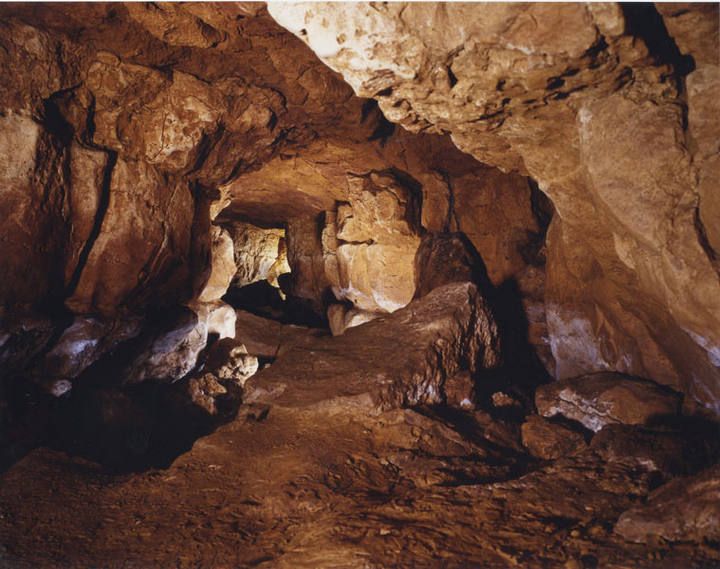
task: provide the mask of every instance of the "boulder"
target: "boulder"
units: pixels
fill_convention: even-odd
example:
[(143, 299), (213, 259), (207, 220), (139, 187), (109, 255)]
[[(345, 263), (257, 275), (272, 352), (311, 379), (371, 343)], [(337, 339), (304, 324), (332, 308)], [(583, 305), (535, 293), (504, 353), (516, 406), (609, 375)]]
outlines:
[(695, 462), (688, 451), (688, 445), (693, 443), (677, 432), (656, 430), (631, 425), (608, 424), (593, 437), (590, 447), (598, 452), (608, 461), (623, 461), (633, 463), (649, 471), (657, 471), (666, 477), (690, 473)]
[(475, 401), (476, 397), (475, 388), (475, 382), (469, 371), (463, 370), (448, 378), (443, 385), (443, 391), (445, 395), (445, 401), (449, 406), (465, 410), (471, 410), (475, 408)]
[(530, 415), (521, 428), (522, 443), (531, 455), (544, 460), (554, 460), (580, 451), (587, 447), (584, 437), (579, 433), (563, 425), (549, 421), (537, 415)]
[(297, 408), (322, 407), (332, 411), (345, 412), (355, 409), (374, 410), (424, 404), (441, 404), (447, 399), (443, 387), (448, 379), (465, 370), (474, 375), (482, 375), (482, 370), (497, 367), (500, 362), (500, 345), (496, 325), (479, 291), (472, 283), (454, 283), (437, 289), (403, 309), (348, 330), (343, 335), (335, 337), (319, 337), (302, 343), (289, 346), (273, 365), (250, 378), (245, 385), (245, 401)]
[(682, 401), (681, 395), (651, 381), (631, 377), (617, 373), (598, 373), (554, 382), (539, 387), (536, 392), (535, 401), (539, 413), (546, 417), (561, 415), (569, 419), (577, 421), (596, 433), (607, 424), (636, 424), (641, 425), (656, 417), (677, 415)]
[(217, 375), (220, 379), (232, 381), (242, 387), (248, 379), (258, 371), (259, 367), (259, 362), (257, 356), (249, 355), (244, 345), (240, 345), (233, 348), (229, 351), (227, 360), (225, 364), (216, 371)]
[(659, 539), (672, 542), (679, 541), (688, 541), (701, 542), (708, 540), (717, 542), (720, 538), (720, 465), (716, 465), (692, 477), (676, 479), (661, 487), (650, 495), (646, 504), (630, 509), (621, 515), (615, 527), (615, 532), (627, 540), (638, 543), (651, 543)]
[(124, 319), (117, 321), (104, 321), (90, 317), (76, 317), (70, 326), (64, 330), (55, 344), (45, 357), (41, 373), (44, 380), (67, 380), (75, 378), (104, 354), (123, 342), (136, 336), (141, 332), (142, 320), (138, 319)]
[(210, 415), (216, 415), (218, 411), (216, 401), (217, 397), (227, 394), (227, 389), (221, 385), (213, 374), (207, 373), (200, 377), (192, 378), (188, 381), (188, 393), (193, 403)]
[(392, 312), (408, 304), (414, 295), (414, 258), (419, 242), (419, 206), (415, 188), (408, 182), (399, 179), (391, 173), (373, 173), (364, 176), (348, 175), (348, 202), (339, 204), (336, 211), (327, 213), (322, 239), (325, 272), (336, 299), (349, 301), (360, 310), (383, 313)]
[(420, 298), (439, 286), (454, 282), (473, 282), (480, 283), (484, 272), (482, 260), (467, 239), (463, 234), (427, 234), (422, 239), (415, 257), (415, 289), (414, 298)]
[(235, 222), (228, 226), (234, 245), (235, 264), (238, 269), (232, 280), (232, 287), (242, 287), (264, 279), (274, 286), (278, 287), (278, 277), (282, 274), (291, 272), (287, 259), (287, 251), (285, 241), (285, 231), (281, 229), (264, 229), (248, 223)]

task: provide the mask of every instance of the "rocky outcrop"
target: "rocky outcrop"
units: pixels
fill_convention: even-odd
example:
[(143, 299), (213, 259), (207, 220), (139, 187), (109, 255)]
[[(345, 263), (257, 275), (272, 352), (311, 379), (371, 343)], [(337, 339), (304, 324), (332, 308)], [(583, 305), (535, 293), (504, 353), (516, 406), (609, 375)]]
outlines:
[(645, 543), (651, 540), (660, 538), (669, 541), (692, 541), (701, 542), (705, 540), (717, 541), (720, 537), (720, 466), (714, 466), (693, 477), (677, 479), (660, 488), (650, 495), (647, 504), (629, 510), (621, 515), (615, 527), (615, 531), (629, 541)]
[(619, 424), (643, 425), (654, 419), (677, 415), (680, 409), (682, 397), (678, 394), (653, 382), (629, 377), (614, 373), (599, 373), (555, 382), (538, 387), (535, 400), (539, 413), (546, 417), (560, 415), (583, 424), (587, 428), (596, 432), (610, 424)]
[[(358, 95), (376, 98), (386, 118), (412, 131), (448, 133), (459, 147), (485, 163), (533, 177), (557, 210), (548, 235), (548, 280), (545, 292), (550, 343), (560, 379), (608, 369), (656, 379), (686, 392), (707, 407), (717, 410), (720, 386), (716, 354), (720, 339), (720, 292), (710, 235), (714, 208), (707, 180), (712, 179), (714, 147), (688, 142), (700, 125), (684, 122), (683, 107), (707, 117), (700, 98), (682, 99), (683, 83), (707, 93), (717, 61), (717, 8), (668, 8), (668, 32), (653, 6), (636, 9), (611, 4), (584, 6), (519, 5), (405, 4), (338, 6), (270, 3), (269, 11), (277, 21), (307, 43), (324, 62), (342, 74)], [(678, 47), (697, 59), (697, 68), (691, 75)], [(694, 18), (713, 30), (706, 34), (689, 32)], [(703, 9), (716, 16), (704, 17)]]
[[(250, 378), (245, 385), (247, 403), (265, 403), (294, 408), (322, 407), (332, 411), (356, 408), (370, 410), (445, 401), (444, 383), (463, 369), (481, 375), (482, 370), (498, 366), (500, 362), (500, 348), (496, 325), (476, 287), (469, 283), (457, 283), (438, 288), (405, 308), (348, 331), (344, 335), (334, 338), (319, 338), (310, 344), (291, 346), (274, 365)], [(323, 354), (317, 359), (314, 353)]]

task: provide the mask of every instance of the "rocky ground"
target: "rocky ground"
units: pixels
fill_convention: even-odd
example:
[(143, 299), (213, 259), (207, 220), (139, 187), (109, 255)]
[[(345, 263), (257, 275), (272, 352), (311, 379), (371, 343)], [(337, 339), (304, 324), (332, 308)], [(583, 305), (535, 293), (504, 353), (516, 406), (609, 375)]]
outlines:
[[(236, 416), (166, 467), (131, 473), (114, 473), (79, 455), (43, 448), (35, 449), (4, 473), (0, 487), (0, 529), (3, 567), (65, 567), (485, 567), (718, 567), (718, 467), (691, 477), (717, 457), (708, 429), (683, 427), (676, 393), (617, 374), (605, 374), (588, 381), (559, 383), (539, 390), (538, 407), (549, 418), (525, 413), (510, 392), (494, 392), (483, 406), (483, 370), (458, 370), (452, 354), (473, 349), (491, 361), (495, 342), (473, 284), (447, 284), (390, 316), (350, 330), (336, 338), (238, 313), (245, 340), (255, 350), (280, 354), (276, 362), (244, 382), (244, 399)], [(217, 344), (205, 372), (219, 374), (214, 358), (226, 363), (230, 340)], [(579, 403), (571, 409), (598, 431), (598, 435), (561, 416), (569, 400)], [(415, 393), (413, 400), (398, 398), (397, 393)], [(468, 379), (478, 378), (475, 394)]]

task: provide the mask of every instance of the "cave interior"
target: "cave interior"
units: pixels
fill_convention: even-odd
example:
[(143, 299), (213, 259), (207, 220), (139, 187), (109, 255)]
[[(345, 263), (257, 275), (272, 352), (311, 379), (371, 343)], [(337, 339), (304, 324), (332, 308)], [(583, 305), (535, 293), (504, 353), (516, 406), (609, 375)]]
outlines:
[(144, 567), (384, 568), (389, 567), (561, 567), (566, 569), (720, 567), (720, 44), (718, 3), (389, 3), (180, 2), (174, 3), (0, 3), (0, 220), (0, 566), (9, 568)]

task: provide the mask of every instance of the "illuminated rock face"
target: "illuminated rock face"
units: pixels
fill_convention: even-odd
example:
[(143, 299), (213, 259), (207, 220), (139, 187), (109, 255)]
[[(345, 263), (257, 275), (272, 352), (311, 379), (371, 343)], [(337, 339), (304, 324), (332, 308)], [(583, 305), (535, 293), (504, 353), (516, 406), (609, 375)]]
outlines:
[(358, 309), (369, 312), (392, 312), (407, 305), (414, 296), (414, 260), (419, 241), (419, 196), (414, 196), (411, 189), (401, 184), (391, 176), (374, 174), (363, 177), (352, 176), (348, 180), (348, 202), (339, 204), (336, 211), (327, 216), (322, 238), (325, 272), (335, 297), (339, 300), (348, 300)]
[(289, 274), (284, 288), (340, 331), (405, 306), (415, 294), (415, 255), (424, 234), (463, 233), (482, 259), (491, 284), (514, 290), (530, 343), (551, 374), (560, 379), (604, 370), (655, 379), (689, 395), (684, 402), (717, 410), (720, 399), (720, 299), (718, 279), (717, 122), (718, 57), (715, 7), (624, 8), (610, 4), (585, 6), (432, 4), (272, 5), (91, 6), (81, 7), (3, 6), (1, 63), (13, 79), (0, 85), (0, 168), (3, 220), (0, 294), (6, 350), (2, 361), (28, 362), (75, 317), (111, 321), (221, 299), (234, 264), (236, 283), (275, 277), (265, 245), (256, 240), (240, 258), (220, 229), (240, 223), (285, 230)]
[[(720, 250), (718, 5), (395, 3), (182, 3), (0, 3), (0, 462), (0, 566), (17, 567), (189, 566), (278, 567), (720, 567), (718, 526), (720, 433), (712, 411), (720, 412), (720, 303), (717, 254)], [(109, 477), (99, 466), (124, 471)]]
[(304, 41), (326, 63), (341, 74), (358, 95), (375, 98), (388, 119), (411, 131), (449, 133), (456, 145), (486, 164), (532, 176), (551, 199), (556, 211), (547, 240), (548, 278), (545, 291), (549, 336), (559, 378), (591, 371), (616, 370), (657, 379), (689, 393), (709, 409), (720, 410), (720, 285), (717, 262), (717, 113), (707, 111), (711, 93), (717, 94), (718, 49), (717, 6), (667, 6), (663, 8), (623, 8), (615, 4), (571, 5), (426, 4), (340, 5), (270, 3), (269, 11), (277, 21)]

